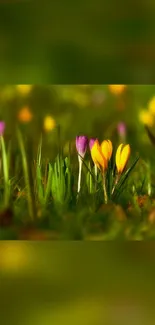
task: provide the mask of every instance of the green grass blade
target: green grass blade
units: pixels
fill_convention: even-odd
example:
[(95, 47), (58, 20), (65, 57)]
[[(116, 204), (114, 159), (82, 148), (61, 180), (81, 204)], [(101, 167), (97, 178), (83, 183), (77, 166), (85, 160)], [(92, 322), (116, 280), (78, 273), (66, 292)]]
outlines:
[(2, 163), (3, 167), (4, 181), (4, 206), (7, 207), (9, 203), (10, 194), (10, 190), (9, 175), (8, 160), (5, 144), (3, 136), (0, 136), (1, 147), (2, 153)]
[(41, 135), (38, 147), (37, 158), (37, 163), (40, 167), (41, 165), (42, 151), (42, 135)]
[(43, 204), (44, 202), (44, 193), (42, 181), (41, 167), (38, 165), (36, 166), (36, 170), (37, 186), (37, 195), (40, 203)]
[(17, 135), (20, 149), (22, 158), (22, 162), (24, 175), (25, 183), (27, 190), (28, 201), (28, 205), (29, 215), (32, 220), (36, 219), (35, 218), (34, 205), (33, 196), (33, 192), (30, 181), (30, 178), (28, 164), (26, 153), (23, 139), (22, 135), (19, 129), (17, 129)]
[(8, 171), (9, 173), (11, 159), (11, 157), (12, 145), (11, 141), (9, 141), (7, 153), (7, 159), (8, 167)]
[(79, 154), (78, 154), (82, 160), (83, 164), (89, 172), (91, 175), (94, 181), (94, 182), (98, 183), (95, 176), (89, 168), (85, 162), (83, 157)]
[(124, 184), (128, 178), (130, 174), (139, 160), (140, 157), (138, 156), (133, 163), (128, 169), (125, 173), (124, 176), (123, 174), (115, 188), (115, 190), (112, 196), (113, 199), (116, 198), (116, 197)]
[(67, 156), (65, 159), (65, 173), (66, 189), (66, 201), (68, 202), (71, 198), (72, 194), (71, 193), (71, 174), (70, 161), (70, 157), (68, 158)]
[(47, 183), (45, 191), (45, 195), (44, 200), (45, 205), (46, 205), (50, 195), (51, 190), (52, 178), (53, 170), (51, 164), (49, 164), (49, 168), (48, 173)]

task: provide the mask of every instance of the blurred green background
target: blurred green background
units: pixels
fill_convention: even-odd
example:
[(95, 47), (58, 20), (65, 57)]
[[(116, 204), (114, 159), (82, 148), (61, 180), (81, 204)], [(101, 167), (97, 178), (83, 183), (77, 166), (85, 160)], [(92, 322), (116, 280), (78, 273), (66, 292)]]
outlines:
[(57, 151), (57, 142), (58, 137), (57, 126), (61, 126), (61, 141), (66, 155), (68, 153), (69, 143), (71, 141), (73, 153), (75, 149), (75, 136), (83, 133), (89, 137), (98, 137), (100, 141), (106, 138), (110, 138), (116, 147), (121, 140), (117, 128), (119, 122), (125, 123), (126, 127), (126, 142), (130, 143), (133, 156), (138, 152), (142, 158), (154, 162), (154, 152), (152, 149), (152, 145), (145, 130), (145, 123), (154, 133), (155, 125), (155, 85), (5, 85), (0, 87), (0, 118), (6, 122), (6, 130), (5, 135), (6, 139), (15, 139), (15, 128), (19, 124), (25, 134), (30, 137), (32, 146), (36, 151), (38, 145), (41, 133), (43, 134), (43, 138), (44, 144), (43, 149), (44, 157), (53, 158)]
[(154, 47), (155, 27), (155, 5), (154, 1), (108, 1), (94, 0), (78, 1), (51, 1), (19, 0), (0, 0), (0, 81), (3, 83), (13, 83), (17, 82), (30, 83), (55, 83), (59, 84), (80, 83), (152, 83), (155, 79), (154, 77), (155, 73), (154, 63), (155, 55)]

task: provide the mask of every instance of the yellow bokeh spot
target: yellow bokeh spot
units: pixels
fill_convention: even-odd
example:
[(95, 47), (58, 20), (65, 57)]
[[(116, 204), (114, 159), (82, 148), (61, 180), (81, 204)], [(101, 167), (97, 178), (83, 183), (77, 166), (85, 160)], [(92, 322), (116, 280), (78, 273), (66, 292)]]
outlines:
[(139, 115), (139, 118), (142, 123), (148, 126), (152, 127), (154, 123), (154, 119), (152, 114), (148, 111), (146, 110), (142, 110)]
[(18, 91), (23, 95), (27, 95), (31, 90), (32, 89), (32, 85), (18, 85), (16, 86)]
[(155, 96), (149, 101), (148, 106), (148, 108), (149, 112), (153, 114), (154, 116), (155, 114)]
[(17, 271), (27, 265), (29, 261), (28, 254), (26, 253), (29, 253), (27, 249), (26, 244), (24, 244), (13, 242), (7, 243), (6, 241), (6, 243), (1, 245), (0, 250), (0, 268), (5, 271)]
[(124, 89), (125, 90), (127, 86), (125, 85), (108, 85), (110, 92), (114, 94), (114, 95), (118, 95), (122, 93), (123, 91), (124, 93)]
[(27, 123), (31, 121), (33, 117), (33, 116), (29, 108), (29, 107), (26, 106), (24, 107), (19, 111), (18, 116), (19, 121), (22, 122)]
[(56, 125), (55, 119), (51, 116), (46, 116), (44, 119), (44, 123), (43, 127), (44, 125), (44, 130), (47, 132), (52, 131), (50, 130), (54, 130), (53, 129)]

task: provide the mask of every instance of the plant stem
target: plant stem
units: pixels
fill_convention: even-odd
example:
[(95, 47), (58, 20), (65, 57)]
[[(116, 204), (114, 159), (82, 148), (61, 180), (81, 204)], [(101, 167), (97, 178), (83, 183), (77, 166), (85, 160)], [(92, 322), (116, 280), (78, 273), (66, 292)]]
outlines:
[(98, 168), (96, 164), (95, 167), (95, 175), (97, 181), (97, 176)]
[(28, 198), (28, 206), (30, 218), (34, 221), (35, 217), (34, 212), (34, 208), (33, 195), (31, 186), (30, 181), (30, 177), (29, 173), (28, 164), (26, 153), (23, 140), (22, 135), (19, 129), (17, 129), (17, 134), (20, 148), (22, 159), (23, 168), (25, 181), (25, 184), (27, 188)]
[(106, 185), (106, 180), (105, 173), (103, 173), (103, 188), (104, 194), (105, 204), (109, 203), (108, 202), (108, 199)]
[(97, 189), (97, 178), (98, 168), (96, 164), (95, 165), (95, 192)]
[(82, 167), (82, 161), (80, 157), (79, 158), (79, 168), (78, 181), (78, 191), (77, 189), (78, 194), (79, 194), (81, 187), (81, 181)]
[(10, 189), (9, 185), (9, 181), (8, 164), (6, 151), (5, 144), (3, 136), (0, 136), (0, 137), (2, 152), (3, 169), (4, 179), (5, 186), (4, 187), (4, 203), (5, 207), (8, 205), (9, 201)]
[(114, 185), (112, 191), (112, 196), (114, 192), (119, 180), (120, 176), (119, 173), (116, 177)]
[(151, 196), (152, 192), (151, 183), (149, 179), (148, 186), (148, 196)]

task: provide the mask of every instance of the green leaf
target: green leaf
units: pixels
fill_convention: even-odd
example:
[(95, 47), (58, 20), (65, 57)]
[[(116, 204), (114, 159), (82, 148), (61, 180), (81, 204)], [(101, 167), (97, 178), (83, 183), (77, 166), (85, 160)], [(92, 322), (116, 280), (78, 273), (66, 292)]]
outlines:
[(38, 147), (37, 158), (37, 162), (38, 166), (41, 166), (42, 150), (42, 135), (41, 135)]
[(51, 164), (49, 164), (48, 167), (49, 167), (48, 170), (48, 174), (47, 183), (45, 191), (45, 195), (44, 200), (45, 206), (47, 203), (47, 201), (50, 195), (51, 190), (52, 178), (53, 170)]
[(6, 150), (5, 143), (3, 136), (0, 136), (0, 140), (2, 153), (2, 163), (3, 167), (4, 181), (4, 207), (7, 207), (9, 203), (10, 195), (10, 187), (9, 176), (8, 159)]
[(37, 182), (37, 195), (40, 203), (43, 204), (44, 204), (44, 191), (42, 181), (42, 177), (41, 168), (38, 164), (36, 168)]
[(116, 198), (119, 193), (120, 190), (124, 184), (127, 180), (130, 174), (134, 168), (138, 161), (140, 157), (137, 157), (135, 160), (125, 173), (123, 176), (122, 174), (122, 176), (118, 182), (115, 188), (115, 190), (112, 196), (112, 199)]
[(29, 172), (28, 163), (26, 152), (22, 135), (19, 129), (17, 129), (17, 135), (20, 149), (22, 158), (22, 162), (24, 175), (25, 183), (27, 190), (28, 199), (28, 203), (29, 215), (32, 220), (36, 219), (35, 218), (35, 214), (34, 209), (35, 209), (34, 204), (34, 198), (33, 191), (30, 180), (30, 176)]

